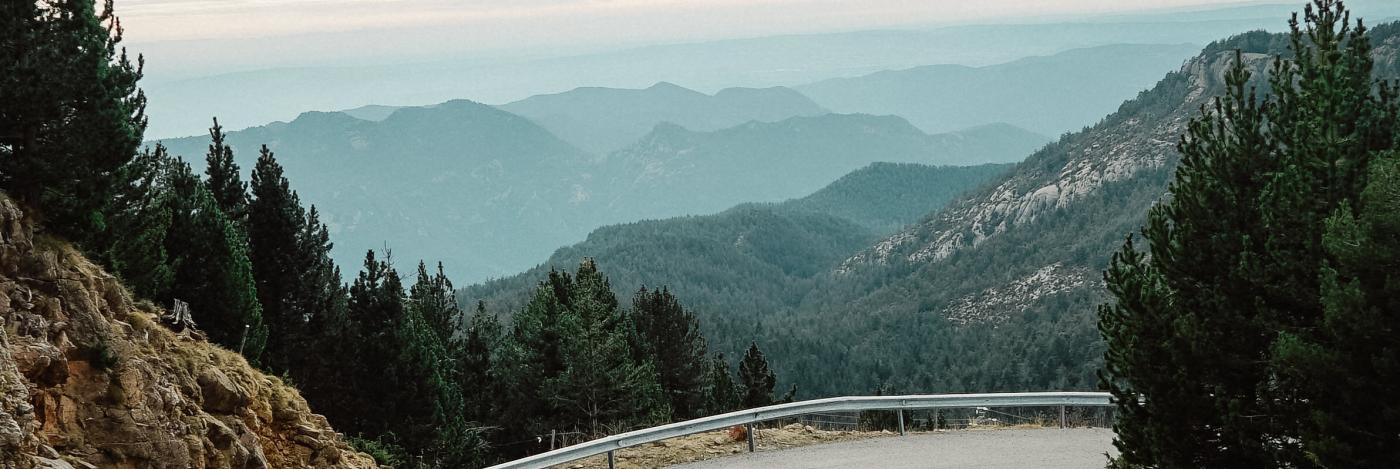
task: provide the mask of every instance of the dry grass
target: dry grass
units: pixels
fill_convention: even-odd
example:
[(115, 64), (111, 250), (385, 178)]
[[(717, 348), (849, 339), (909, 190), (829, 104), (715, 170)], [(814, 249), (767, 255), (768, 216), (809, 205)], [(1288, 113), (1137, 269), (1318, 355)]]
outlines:
[[(704, 460), (747, 452), (747, 441), (741, 437), (736, 440), (726, 429), (680, 437), (616, 451), (618, 468), (625, 469), (655, 468)], [(759, 429), (754, 433), (757, 450), (772, 450), (859, 439), (893, 436), (890, 432), (825, 431), (794, 424), (778, 428)], [(555, 467), (567, 469), (586, 469), (607, 468), (606, 455), (600, 455)]]

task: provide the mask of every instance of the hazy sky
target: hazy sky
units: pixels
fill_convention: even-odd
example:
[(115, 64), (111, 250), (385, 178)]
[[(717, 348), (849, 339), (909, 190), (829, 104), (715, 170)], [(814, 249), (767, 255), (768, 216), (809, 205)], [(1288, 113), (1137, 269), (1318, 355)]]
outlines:
[(448, 27), (460, 33), (453, 39), (472, 41), (476, 47), (487, 49), (529, 47), (582, 46), (659, 41), (677, 41), (916, 24), (947, 23), (998, 18), (1135, 10), (1223, 3), (1216, 0), (644, 0), (118, 0), (117, 9), (127, 27), (129, 43), (172, 40), (233, 39), (379, 29), (429, 30)]

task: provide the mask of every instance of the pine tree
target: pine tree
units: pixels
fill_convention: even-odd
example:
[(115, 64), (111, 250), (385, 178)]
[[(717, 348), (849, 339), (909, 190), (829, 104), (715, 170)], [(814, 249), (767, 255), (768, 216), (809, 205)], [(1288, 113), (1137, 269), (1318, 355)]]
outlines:
[(0, 175), (0, 187), (22, 202), (37, 208), (45, 226), (73, 241), (96, 258), (105, 258), (118, 236), (113, 233), (116, 193), (134, 182), (123, 176), (139, 176), (123, 169), (137, 153), (145, 126), (145, 96), (136, 85), (142, 74), (142, 59), (133, 64), (120, 44), (123, 32), (108, 0), (99, 13), (91, 0), (59, 0), (48, 2), (4, 2), (0, 9), (0, 94)]
[(773, 390), (776, 384), (776, 377), (770, 369), (766, 359), (756, 343), (752, 343), (741, 362), (739, 369), (739, 381), (743, 391), (741, 403), (743, 408), (753, 408), (766, 406), (774, 404)]
[(706, 373), (705, 401), (704, 412), (709, 415), (715, 415), (738, 410), (741, 404), (740, 392), (738, 386), (734, 381), (730, 366), (723, 353), (717, 353), (712, 359)]
[(296, 353), (292, 349), (307, 318), (296, 306), (304, 291), (302, 277), (306, 271), (300, 249), (303, 245), (306, 216), (273, 153), (264, 144), (252, 175), (250, 187), (251, 195), (248, 210), (249, 257), (252, 261), (259, 299), (270, 333), (266, 351), (265, 362), (269, 369), (279, 372), (288, 371)]
[(463, 391), (469, 421), (484, 422), (492, 420), (491, 407), (492, 397), (500, 386), (492, 376), (503, 337), (502, 327), (496, 316), (486, 311), (485, 303), (479, 301), (466, 329), (464, 339), (457, 342), (458, 352), (458, 374), (459, 386)]
[(410, 290), (409, 301), (427, 323), (430, 330), (439, 335), (439, 340), (445, 344), (450, 342), (461, 314), (455, 296), (455, 291), (451, 282), (445, 275), (443, 265), (439, 262), (435, 273), (430, 275), (424, 263), (419, 261), (416, 282)]
[[(302, 228), (297, 237), (297, 250), (292, 254), (300, 273), (297, 293), (291, 299), (291, 310), (296, 312), (294, 316), (303, 318), (304, 322), (294, 323), (295, 329), (281, 331), (282, 343), (292, 343), (301, 344), (300, 350), (320, 351), (327, 348), (334, 349), (341, 345), (323, 343), (334, 338), (339, 323), (345, 322), (346, 293), (341, 274), (330, 254), (333, 247), (327, 227), (320, 222), (318, 210), (313, 204), (307, 212)], [(286, 366), (293, 376), (309, 381), (313, 375), (325, 375), (336, 371), (320, 369), (337, 366), (319, 358), (336, 354), (308, 353), (292, 353)]]
[(590, 258), (581, 263), (573, 282), (562, 288), (570, 295), (565, 302), (568, 314), (561, 317), (560, 330), (564, 339), (560, 349), (564, 367), (558, 375), (546, 378), (541, 389), (546, 401), (557, 411), (556, 424), (585, 429), (590, 435), (640, 424), (663, 422), (669, 418), (670, 410), (660, 387), (654, 363), (649, 360), (638, 362), (631, 351), (628, 339), (632, 331), (606, 278)]
[(403, 370), (398, 365), (399, 356), (403, 348), (398, 333), (406, 309), (403, 286), (399, 276), (388, 260), (378, 260), (373, 251), (367, 251), (364, 267), (349, 289), (348, 316), (353, 326), (357, 368), (352, 379), (356, 386), (359, 403), (346, 412), (352, 415), (349, 426), (352, 430), (374, 435), (380, 435), (388, 432), (403, 403), (394, 397)]
[(167, 305), (178, 299), (188, 303), (196, 323), (214, 342), (233, 350), (241, 348), (251, 362), (257, 363), (266, 335), (242, 233), (220, 211), (205, 186), (184, 161), (173, 158), (165, 162), (160, 196), (163, 209), (169, 216), (168, 231), (164, 237), (164, 249), (168, 254), (171, 281), (165, 296), (154, 297)]
[(1269, 82), (1273, 96), (1260, 97), (1249, 87), (1250, 75), (1240, 56), (1227, 76), (1227, 95), (1191, 123), (1179, 146), (1182, 158), (1167, 201), (1152, 209), (1142, 235), (1150, 242), (1150, 255), (1137, 251), (1130, 239), (1116, 256), (1104, 278), (1117, 301), (1101, 308), (1100, 330), (1108, 345), (1102, 382), (1115, 396), (1119, 412), (1116, 442), (1125, 464), (1155, 467), (1315, 467), (1304, 430), (1316, 398), (1287, 374), (1291, 344), (1316, 339), (1324, 316), (1324, 221), (1358, 194), (1372, 158), (1394, 145), (1396, 110), (1391, 90), (1376, 87), (1364, 27), (1352, 28), (1341, 2), (1320, 0), (1304, 14), (1306, 29), (1292, 21), (1293, 60), (1276, 59)]
[[(440, 327), (427, 318), (428, 310), (442, 307), (421, 297), (408, 302), (404, 315), (398, 322), (396, 339), (399, 354), (395, 363), (395, 387), (392, 391), (396, 410), (389, 425), (390, 432), (401, 440), (409, 454), (427, 455), (418, 465), (426, 467), (451, 467), (480, 466), (487, 448), (478, 428), (468, 422), (465, 395), (456, 378), (456, 369), (447, 341), (451, 334), (433, 328)], [(449, 283), (444, 277), (434, 284)], [(435, 296), (442, 295), (439, 289), (430, 293)], [(425, 273), (420, 262), (420, 275)], [(419, 288), (420, 294), (429, 291)]]
[(117, 191), (115, 204), (120, 207), (113, 232), (122, 234), (112, 241), (112, 248), (101, 261), (120, 277), (141, 298), (168, 298), (173, 276), (165, 244), (172, 217), (169, 206), (165, 202), (162, 189), (164, 173), (171, 159), (163, 145), (157, 144), (154, 149), (147, 148), (122, 170), (131, 173), (125, 179), (133, 182)]
[(218, 206), (229, 219), (240, 226), (246, 221), (248, 199), (247, 186), (241, 179), (239, 166), (235, 162), (231, 147), (225, 143), (225, 135), (216, 117), (209, 131), (211, 141), (206, 157), (206, 183)]
[(666, 287), (654, 292), (642, 287), (634, 297), (631, 317), (640, 337), (636, 352), (655, 363), (659, 373), (660, 384), (669, 401), (675, 419), (687, 419), (700, 416), (704, 397), (705, 373), (708, 365), (706, 343), (699, 329), (699, 323), (694, 314), (684, 309), (676, 297)]
[(1396, 445), (1396, 429), (1400, 427), (1400, 408), (1391, 397), (1395, 383), (1400, 383), (1400, 320), (1395, 314), (1400, 308), (1400, 231), (1400, 155), (1391, 152), (1373, 159), (1367, 185), (1355, 204), (1343, 203), (1327, 221), (1322, 243), (1329, 257), (1321, 268), (1321, 290), (1324, 313), (1317, 336), (1290, 333), (1281, 338), (1275, 348), (1284, 376), (1301, 387), (1312, 409), (1303, 427), (1304, 450), (1323, 467), (1394, 467), (1400, 463), (1400, 446)]

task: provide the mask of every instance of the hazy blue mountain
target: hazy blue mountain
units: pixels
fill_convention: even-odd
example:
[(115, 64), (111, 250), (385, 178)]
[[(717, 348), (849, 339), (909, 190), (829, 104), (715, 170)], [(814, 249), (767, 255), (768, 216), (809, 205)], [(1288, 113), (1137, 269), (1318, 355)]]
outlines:
[(994, 122), (1004, 122), (1048, 135), (1056, 135), (1092, 124), (1140, 91), (1150, 86), (1166, 72), (1179, 68), (1183, 61), (1199, 53), (1200, 47), (1192, 45), (1113, 45), (1067, 51), (1051, 56), (1027, 58), (1008, 63), (977, 68), (958, 65), (933, 65), (894, 71), (884, 71), (859, 77), (833, 79), (796, 87), (800, 91), (835, 112), (901, 115), (925, 131), (939, 132)]
[(610, 183), (598, 193), (606, 205), (646, 218), (711, 213), (745, 202), (776, 202), (812, 193), (845, 174), (875, 162), (911, 163), (950, 165), (1016, 162), (1046, 142), (1045, 137), (1010, 126), (998, 125), (944, 134), (927, 135), (900, 117), (830, 114), (812, 117), (797, 117), (773, 123), (753, 122), (713, 132), (696, 132), (671, 124), (661, 124), (639, 142), (608, 156), (607, 164), (615, 169), (607, 172)]
[[(588, 209), (577, 194), (589, 176), (591, 157), (525, 118), (470, 101), (452, 101), (428, 108), (401, 108), (380, 122), (360, 120), (343, 113), (306, 113), (289, 123), (276, 123), (230, 133), (228, 138), (245, 173), (251, 168), (263, 143), (274, 151), (304, 203), (317, 205), (335, 241), (334, 255), (342, 267), (355, 268), (366, 250), (391, 247), (402, 268), (421, 260), (443, 260), (453, 274), (462, 278), (478, 278), (531, 265), (559, 245), (574, 241), (591, 227)], [(202, 166), (207, 136), (164, 140), (171, 150)]]
[[(784, 277), (742, 277), (741, 286), (685, 292), (684, 282), (672, 286), (702, 316), (712, 350), (735, 351), (756, 340), (762, 345), (778, 375), (800, 387), (805, 397), (860, 393), (884, 387), (895, 392), (951, 392), (1096, 389), (1103, 348), (1096, 328), (1096, 306), (1106, 298), (1100, 278), (1111, 253), (1144, 222), (1146, 210), (1166, 195), (1167, 185), (1179, 157), (1173, 144), (1202, 105), (1223, 91), (1224, 77), (1240, 48), (1249, 67), (1261, 74), (1287, 42), (1285, 37), (1255, 32), (1215, 43), (1092, 127), (1069, 134), (919, 220), (867, 246), (829, 270), (789, 283)], [(674, 258), (660, 257), (638, 260), (585, 243), (560, 252), (550, 265), (566, 266), (591, 252), (609, 252), (620, 278), (666, 278), (668, 268), (692, 273), (689, 281), (707, 285), (725, 285), (688, 264), (705, 264), (704, 256), (678, 247)], [(1400, 77), (1400, 22), (1372, 28), (1378, 74), (1385, 78)], [(465, 299), (488, 294), (507, 312), (515, 295), (490, 283), (464, 291)], [(653, 270), (647, 275), (634, 275), (635, 264)], [(771, 285), (793, 285), (800, 295)], [(620, 294), (635, 285), (617, 284)], [(599, 261), (607, 273), (609, 259)], [(539, 270), (526, 274), (538, 280)]]
[(382, 121), (404, 106), (376, 105), (366, 105), (355, 108), (338, 111), (359, 119), (370, 121)]
[[(150, 62), (144, 87), (151, 99), (149, 137), (158, 138), (198, 133), (211, 116), (219, 116), (231, 129), (293, 118), (302, 111), (347, 109), (371, 103), (423, 105), (465, 96), (488, 103), (506, 103), (542, 93), (560, 92), (582, 86), (644, 88), (662, 80), (707, 93), (738, 86), (758, 87), (785, 86), (934, 64), (983, 66), (1081, 48), (1115, 44), (1201, 44), (1239, 32), (1262, 28), (1278, 31), (1287, 27), (1282, 19), (1301, 2), (1287, 2), (1268, 15), (1257, 10), (1207, 7), (1113, 17), (1083, 17), (1048, 23), (952, 26), (781, 36), (653, 46), (558, 57), (519, 54), (454, 60), (381, 60), (385, 65), (367, 64), (355, 54), (351, 60), (308, 66), (306, 61), (289, 60), (271, 69), (249, 69), (269, 63), (268, 50), (289, 48), (288, 38), (227, 39), (197, 43), (143, 44), (136, 48), (152, 57), (189, 57), (180, 64), (205, 70), (196, 76), (167, 73), (161, 63)], [(367, 43), (361, 49), (386, 50), (383, 44), (422, 32), (398, 31), (379, 34), (346, 34), (299, 38), (313, 43), (310, 50), (355, 50), (357, 41)], [(1397, 9), (1392, 1), (1378, 0), (1352, 6), (1370, 22)], [(1209, 20), (1194, 21), (1205, 14)]]
[(690, 216), (613, 225), (594, 230), (583, 242), (558, 249), (546, 262), (525, 272), (464, 289), (460, 296), (465, 301), (485, 300), (497, 311), (514, 311), (551, 268), (570, 269), (587, 256), (595, 259), (621, 294), (626, 295), (643, 286), (668, 286), (702, 315), (702, 323), (710, 328), (712, 319), (725, 318), (719, 324), (743, 316), (784, 309), (803, 298), (813, 286), (814, 278), (892, 229), (914, 221), (921, 216), (1008, 170), (1013, 165), (988, 165), (961, 167), (879, 163), (852, 172), (809, 196), (777, 203), (741, 205), (714, 215)]
[[(365, 120), (340, 112), (308, 112), (294, 120), (231, 132), (228, 138), (245, 172), (251, 169), (259, 145), (266, 143), (277, 155), (304, 202), (317, 205), (331, 229), (337, 262), (347, 270), (357, 269), (365, 250), (391, 247), (401, 263), (442, 260), (460, 283), (521, 271), (547, 257), (553, 249), (580, 240), (593, 229), (609, 224), (669, 216), (714, 213), (744, 202), (779, 201), (809, 193), (847, 172), (877, 161), (953, 164), (1015, 160), (1043, 142), (1043, 138), (1006, 126), (975, 129), (965, 134), (927, 136), (899, 118), (862, 116), (801, 117), (770, 124), (753, 123), (714, 132), (693, 132), (666, 123), (646, 142), (679, 145), (690, 140), (702, 147), (681, 162), (677, 154), (640, 151), (645, 145), (606, 157), (595, 156), (566, 143), (529, 119), (486, 105), (460, 99), (431, 106), (395, 108), (381, 120)], [(202, 165), (207, 136), (165, 140), (172, 151)], [(386, 107), (355, 110), (367, 117), (390, 110)], [(774, 184), (763, 176), (781, 174), (785, 182)]]
[(825, 110), (806, 97), (788, 88), (727, 88), (710, 96), (663, 81), (645, 89), (579, 88), (563, 93), (536, 96), (499, 106), (503, 109), (531, 119), (563, 139), (587, 151), (603, 154), (619, 149), (641, 138), (658, 124), (668, 122), (693, 130), (708, 131), (730, 127), (751, 121), (772, 122), (796, 116), (809, 116), (827, 114)]

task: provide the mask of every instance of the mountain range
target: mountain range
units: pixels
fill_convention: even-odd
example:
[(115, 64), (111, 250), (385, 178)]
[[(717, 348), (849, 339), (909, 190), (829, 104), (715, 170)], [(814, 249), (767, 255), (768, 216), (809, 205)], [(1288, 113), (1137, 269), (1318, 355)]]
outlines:
[[(1274, 55), (1286, 52), (1287, 37), (1254, 31), (1210, 44), (1191, 60), (1089, 128), (1063, 136), (1005, 172), (910, 224), (829, 265), (831, 253), (779, 252), (793, 258), (769, 258), (770, 265), (818, 258), (831, 267), (794, 282), (775, 276), (710, 273), (604, 247), (629, 244), (622, 241), (577, 245), (558, 252), (551, 263), (562, 267), (582, 256), (599, 256), (603, 271), (614, 270), (628, 289), (636, 276), (671, 286), (702, 319), (712, 349), (732, 353), (759, 342), (777, 373), (812, 397), (903, 390), (934, 392), (1095, 389), (1104, 347), (1096, 330), (1097, 306), (1107, 298), (1099, 274), (1126, 237), (1141, 227), (1148, 209), (1167, 195), (1167, 185), (1179, 158), (1174, 144), (1201, 107), (1223, 92), (1225, 74), (1239, 51), (1257, 78), (1265, 75)], [(1400, 22), (1371, 28), (1378, 76), (1400, 78)], [(523, 296), (542, 273), (537, 268), (506, 289), (503, 282), (464, 289), (464, 300), (484, 298), (501, 302), (497, 311), (509, 313), (511, 297)], [(683, 292), (688, 285), (743, 284), (743, 288)], [(840, 234), (804, 233), (802, 241)], [(651, 266), (650, 276), (637, 276), (638, 265)], [(650, 236), (647, 229), (636, 228), (635, 240)], [(810, 242), (837, 251), (850, 247)], [(620, 226), (608, 232), (615, 239), (626, 230)]]
[[(1014, 160), (1043, 143), (1043, 138), (1005, 125), (946, 135), (926, 135), (900, 118), (851, 115), (796, 117), (772, 123), (751, 123), (713, 132), (697, 132), (662, 123), (639, 142), (611, 155), (597, 155), (578, 149), (531, 120), (488, 105), (458, 99), (432, 106), (395, 108), (380, 120), (364, 120), (343, 112), (311, 112), (285, 123), (275, 123), (228, 133), (228, 141), (245, 173), (253, 166), (259, 146), (265, 143), (278, 157), (302, 200), (319, 208), (336, 244), (334, 256), (345, 271), (355, 271), (366, 250), (390, 248), (401, 262), (442, 260), (459, 281), (472, 282), (520, 271), (545, 259), (554, 248), (578, 241), (595, 227), (641, 219), (711, 213), (745, 202), (778, 201), (807, 194), (853, 170), (878, 161), (959, 164)], [(196, 159), (208, 148), (207, 136), (165, 140), (172, 153)]]
[(714, 131), (753, 121), (773, 122), (796, 116), (817, 116), (829, 112), (806, 97), (788, 88), (778, 87), (762, 89), (744, 88), (726, 88), (712, 95), (705, 94), (665, 82), (661, 82), (644, 89), (624, 89), (593, 87), (575, 89), (561, 93), (535, 96), (499, 106), (504, 110), (529, 118), (563, 139), (587, 151), (604, 154), (617, 150), (641, 138), (659, 123), (670, 123), (695, 131)]
[[(1236, 5), (1157, 10), (1140, 14), (1070, 18), (1040, 23), (922, 26), (876, 30), (764, 37), (657, 45), (571, 54), (506, 54), (490, 57), (464, 50), (471, 58), (394, 60), (382, 65), (368, 65), (354, 52), (350, 61), (276, 61), (266, 50), (290, 51), (301, 46), (315, 52), (381, 50), (417, 51), (414, 47), (386, 48), (384, 44), (427, 33), (419, 30), (291, 38), (280, 37), (143, 44), (133, 49), (152, 57), (144, 87), (151, 98), (149, 138), (166, 138), (197, 133), (211, 116), (219, 116), (231, 129), (290, 119), (304, 111), (347, 109), (367, 104), (424, 105), (466, 96), (488, 103), (507, 103), (538, 94), (558, 92), (581, 86), (638, 88), (664, 81), (709, 93), (736, 86), (760, 87), (787, 86), (935, 64), (984, 66), (1075, 49), (1115, 44), (1202, 44), (1238, 32), (1264, 28), (1282, 31), (1288, 13), (1297, 8), (1298, 1), (1267, 5)], [(1389, 0), (1374, 0), (1353, 5), (1371, 21), (1400, 14)], [(176, 74), (169, 65), (174, 56), (185, 70), (201, 72)]]
[(1048, 56), (1026, 58), (1002, 64), (979, 67), (956, 65), (932, 65), (900, 70), (883, 71), (853, 78), (836, 78), (796, 87), (802, 93), (835, 112), (901, 115), (925, 131), (938, 132), (992, 123), (1006, 123), (1048, 135), (1057, 135), (1093, 124), (1118, 104), (1150, 86), (1165, 72), (1176, 68), (1200, 51), (1200, 46), (1187, 44), (1169, 45), (1119, 44), (1067, 51)]

